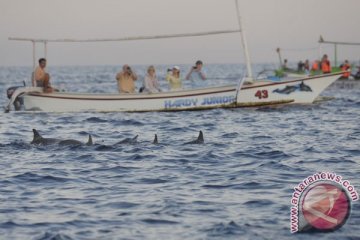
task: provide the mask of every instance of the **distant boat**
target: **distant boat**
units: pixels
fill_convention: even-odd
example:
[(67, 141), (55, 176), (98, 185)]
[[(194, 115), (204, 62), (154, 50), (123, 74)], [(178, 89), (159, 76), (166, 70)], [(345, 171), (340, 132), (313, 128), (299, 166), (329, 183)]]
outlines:
[[(313, 103), (320, 93), (340, 77), (344, 73), (338, 73), (314, 76), (310, 77), (306, 76), (291, 80), (276, 82), (265, 80), (254, 80), (252, 76), (251, 64), (244, 31), (242, 25), (239, 11), (238, 0), (235, 0), (239, 29), (219, 31), (196, 33), (177, 34), (153, 36), (145, 36), (110, 39), (92, 39), (84, 40), (62, 39), (55, 40), (43, 39), (21, 38), (9, 38), (10, 40), (29, 41), (33, 43), (35, 53), (35, 43), (43, 43), (45, 47), (45, 54), (48, 43), (57, 42), (93, 42), (116, 41), (123, 41), (200, 36), (238, 32), (241, 36), (242, 44), (244, 50), (247, 69), (247, 76), (239, 80), (237, 85), (170, 92), (166, 92), (151, 94), (144, 94), (140, 93), (123, 95), (115, 94), (71, 93), (60, 92), (48, 93), (43, 93), (42, 88), (30, 87), (21, 87), (16, 89), (9, 95), (10, 100), (5, 107), (5, 111), (9, 111), (13, 103), (17, 103), (17, 109), (22, 96), (25, 111), (62, 112), (73, 112), (96, 111), (102, 112), (125, 111), (129, 112), (168, 111), (201, 110), (217, 108), (251, 107), (268, 105), (289, 104), (309, 104)], [(35, 69), (35, 55), (34, 58), (33, 66)]]

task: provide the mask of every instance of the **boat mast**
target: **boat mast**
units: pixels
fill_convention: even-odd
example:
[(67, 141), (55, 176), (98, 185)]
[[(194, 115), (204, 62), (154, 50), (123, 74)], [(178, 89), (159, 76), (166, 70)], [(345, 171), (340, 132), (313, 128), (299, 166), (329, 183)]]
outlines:
[(242, 24), (240, 13), (238, 0), (235, 0), (237, 16), (239, 26), (242, 45), (244, 51), (246, 64), (247, 72), (247, 79), (245, 80), (252, 81), (253, 81), (252, 67), (251, 66), (250, 53), (249, 55), (247, 40), (245, 36), (245, 31)]

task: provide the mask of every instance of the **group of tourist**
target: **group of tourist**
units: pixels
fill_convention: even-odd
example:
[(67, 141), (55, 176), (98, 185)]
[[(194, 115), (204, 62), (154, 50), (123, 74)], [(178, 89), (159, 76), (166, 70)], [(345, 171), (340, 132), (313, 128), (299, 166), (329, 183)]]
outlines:
[[(327, 54), (324, 54), (321, 60), (322, 61), (316, 60), (314, 61), (311, 67), (310, 68), (310, 64), (309, 60), (301, 61), (298, 64), (297, 72), (304, 72), (309, 75), (311, 71), (316, 72), (320, 71), (324, 74), (327, 74), (332, 72), (332, 67)], [(341, 71), (345, 71), (347, 72), (343, 74), (341, 78), (344, 79), (348, 79), (351, 75), (351, 66), (348, 60), (345, 60), (340, 66)], [(284, 71), (290, 70), (287, 65), (288, 62), (286, 58), (282, 67)], [(360, 67), (359, 69), (359, 74), (360, 72)]]
[[(327, 55), (323, 55), (323, 56), (321, 61), (317, 60), (314, 61), (311, 67), (310, 66), (310, 62), (308, 59), (303, 62), (304, 61), (300, 61), (297, 65), (297, 71), (300, 72), (304, 72), (309, 75), (310, 71), (323, 71), (321, 72), (325, 74), (331, 72), (331, 65)], [(283, 64), (282, 68), (284, 71), (291, 70), (287, 65), (289, 60), (285, 59)]]
[[(118, 84), (118, 91), (123, 94), (136, 93), (135, 83), (138, 79), (137, 75), (128, 64), (122, 66), (122, 70), (115, 76)], [(32, 77), (32, 85), (38, 87), (42, 87), (45, 93), (50, 93), (56, 90), (51, 87), (50, 80), (50, 75), (45, 71), (46, 65), (46, 59), (42, 57), (39, 61), (39, 65), (35, 70)], [(311, 67), (309, 60), (298, 62), (298, 71), (301, 72), (305, 71), (308, 75), (312, 71), (316, 72), (320, 71), (324, 74), (331, 73), (332, 69), (328, 56), (325, 54), (320, 61), (315, 60)], [(143, 80), (142, 86), (139, 91), (142, 93), (157, 93), (162, 91), (160, 87), (159, 80), (156, 74), (156, 70), (154, 66), (149, 66), (146, 74)], [(199, 60), (189, 71), (184, 80), (191, 80), (193, 88), (203, 87), (206, 77), (202, 69), (203, 67), (203, 62)], [(175, 66), (171, 69), (168, 69), (165, 79), (169, 84), (169, 89), (172, 91), (177, 91), (183, 89), (183, 80), (181, 76), (181, 72), (180, 67)], [(343, 64), (340, 67), (342, 71), (346, 71), (342, 76), (343, 79), (348, 79), (351, 74), (351, 66), (348, 60), (345, 60)], [(284, 71), (290, 70), (287, 65), (287, 60), (286, 58), (282, 67)], [(354, 76), (356, 79), (360, 78), (360, 66), (359, 68), (359, 72)]]
[[(129, 93), (135, 93), (135, 83), (138, 79), (137, 74), (133, 71), (129, 65), (124, 65), (121, 71), (116, 75), (116, 79), (118, 83), (118, 89), (120, 93), (128, 94)], [(156, 93), (162, 91), (160, 87), (159, 80), (156, 74), (156, 70), (154, 66), (149, 66), (146, 74), (143, 80), (142, 86), (138, 92), (145, 93)], [(171, 69), (168, 69), (167, 74), (165, 79), (169, 84), (169, 89), (172, 91), (177, 91), (183, 89), (183, 81), (181, 77), (181, 71), (179, 66), (175, 66)], [(203, 86), (202, 82), (207, 79), (202, 70), (203, 62), (199, 60), (190, 70), (184, 79), (192, 81), (194, 87)]]
[[(118, 85), (118, 91), (123, 94), (128, 94), (136, 92), (135, 83), (138, 79), (138, 76), (132, 69), (129, 65), (125, 64), (120, 72), (116, 74), (116, 78)], [(50, 93), (56, 90), (50, 86), (50, 75), (45, 71), (46, 65), (46, 59), (42, 57), (39, 61), (39, 66), (35, 70), (32, 77), (32, 85), (35, 87), (42, 87), (45, 93)], [(143, 80), (142, 86), (138, 92), (145, 93), (156, 93), (162, 91), (160, 87), (159, 81), (156, 74), (156, 70), (154, 66), (149, 66), (146, 74)], [(203, 65), (203, 62), (199, 60), (189, 71), (185, 78), (187, 80), (191, 80), (194, 87), (198, 87), (203, 86), (202, 82), (206, 81), (206, 77), (202, 69)], [(169, 87), (171, 91), (177, 91), (182, 89), (183, 85), (181, 76), (180, 71), (180, 67), (174, 66), (171, 70), (169, 68), (165, 79), (169, 83)]]

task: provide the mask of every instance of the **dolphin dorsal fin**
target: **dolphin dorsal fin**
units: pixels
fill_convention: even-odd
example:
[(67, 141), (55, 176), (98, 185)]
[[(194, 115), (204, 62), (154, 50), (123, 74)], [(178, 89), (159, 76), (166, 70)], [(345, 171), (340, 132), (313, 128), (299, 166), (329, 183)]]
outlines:
[(132, 140), (132, 141), (136, 141), (138, 137), (138, 135), (136, 135)]
[(37, 139), (42, 139), (42, 137), (36, 129), (33, 129), (34, 137), (33, 136), (33, 141)]
[(88, 143), (87, 141), (86, 145), (89, 146), (93, 145), (93, 142), (92, 137), (89, 133)]
[(153, 144), (158, 144), (158, 138), (156, 133), (153, 141)]
[(203, 132), (201, 131), (200, 130), (199, 135), (197, 141), (203, 143), (204, 141)]

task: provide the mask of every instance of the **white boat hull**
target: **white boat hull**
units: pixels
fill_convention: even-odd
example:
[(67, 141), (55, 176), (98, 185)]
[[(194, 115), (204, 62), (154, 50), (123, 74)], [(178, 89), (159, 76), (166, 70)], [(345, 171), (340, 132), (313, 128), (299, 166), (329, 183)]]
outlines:
[(33, 111), (54, 112), (82, 112), (89, 111), (104, 112), (125, 111), (129, 112), (166, 111), (196, 110), (218, 108), (245, 107), (269, 105), (282, 104), (306, 104), (313, 103), (320, 93), (342, 75), (338, 73), (281, 82), (267, 82), (263, 81), (248, 85), (243, 85), (237, 97), (237, 85), (221, 87), (151, 94), (129, 94), (125, 95), (113, 94), (90, 94), (68, 93), (54, 93), (48, 94), (35, 92), (24, 94), (24, 102), (25, 110)]

